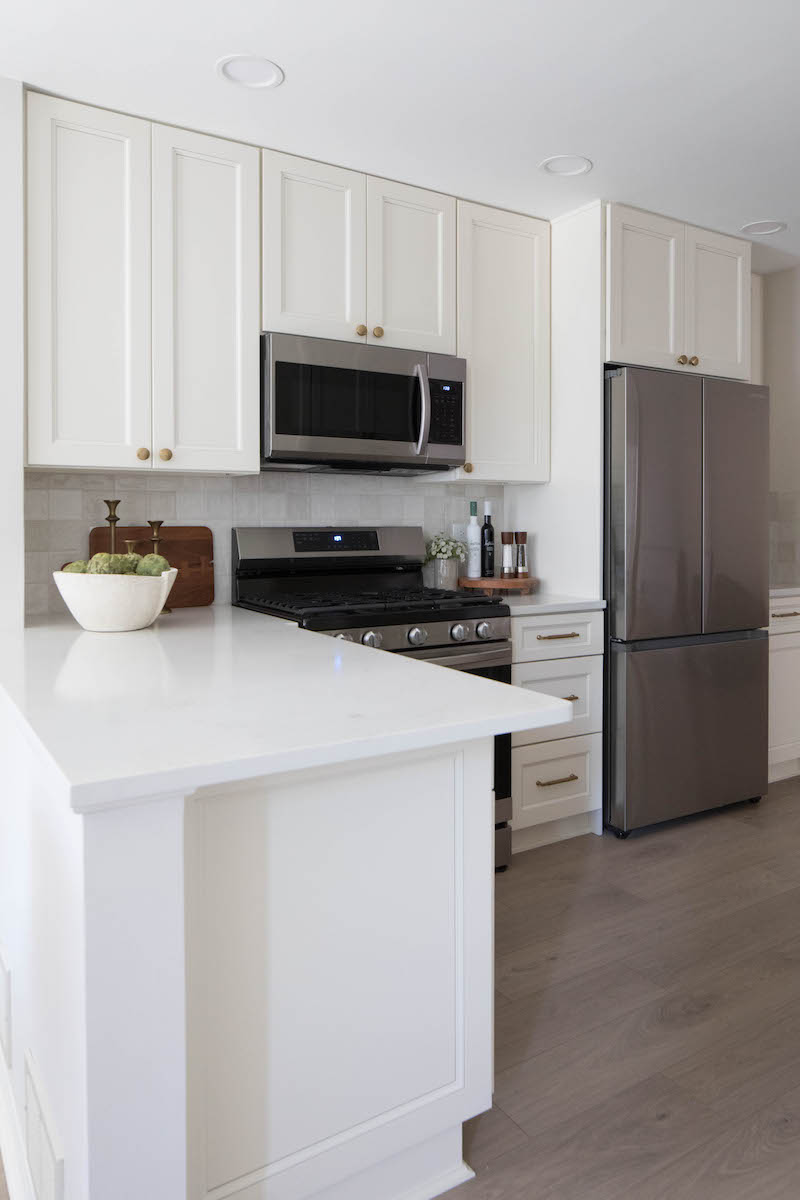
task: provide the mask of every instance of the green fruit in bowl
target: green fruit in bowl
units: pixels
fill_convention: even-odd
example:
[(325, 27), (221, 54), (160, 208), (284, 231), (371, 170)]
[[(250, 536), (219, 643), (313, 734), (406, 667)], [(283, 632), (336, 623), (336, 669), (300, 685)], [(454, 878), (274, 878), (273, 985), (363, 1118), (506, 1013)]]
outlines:
[(77, 560), (67, 564), (63, 568), (64, 573), (72, 573), (81, 574), (88, 573), (88, 563), (83, 560)]
[(126, 555), (114, 554), (101, 552), (94, 555), (88, 565), (88, 574), (125, 574), (130, 573), (124, 562)]
[(122, 556), (123, 574), (136, 574), (138, 567), (142, 560), (143, 555), (133, 552)]
[(159, 576), (164, 572), (170, 570), (170, 564), (163, 556), (156, 554), (148, 554), (142, 558), (137, 567), (136, 572), (139, 575), (154, 576)]

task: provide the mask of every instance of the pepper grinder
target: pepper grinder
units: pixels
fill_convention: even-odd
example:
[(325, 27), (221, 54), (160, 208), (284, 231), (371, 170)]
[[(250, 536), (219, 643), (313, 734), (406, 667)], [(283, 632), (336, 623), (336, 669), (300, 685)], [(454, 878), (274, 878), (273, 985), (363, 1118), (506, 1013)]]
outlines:
[(106, 520), (110, 528), (110, 554), (116, 554), (116, 525), (120, 519), (117, 514), (117, 510), (120, 500), (105, 500), (104, 502), (108, 508), (108, 515)]
[(527, 532), (515, 532), (515, 539), (517, 552), (516, 573), (517, 578), (521, 578), (525, 579), (529, 578), (527, 536)]
[[(161, 542), (160, 533), (160, 529), (163, 523), (163, 520), (149, 520), (148, 523), (152, 531), (151, 541), (153, 546), (152, 553), (157, 555), (160, 551), (160, 546)], [(162, 614), (168, 614), (173, 611), (166, 605), (162, 608)]]

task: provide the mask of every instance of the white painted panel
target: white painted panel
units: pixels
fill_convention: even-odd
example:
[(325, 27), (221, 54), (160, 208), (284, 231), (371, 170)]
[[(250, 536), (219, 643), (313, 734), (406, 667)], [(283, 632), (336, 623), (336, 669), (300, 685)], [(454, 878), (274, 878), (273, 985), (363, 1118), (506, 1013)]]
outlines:
[(603, 656), (588, 656), (517, 664), (512, 667), (512, 685), (571, 700), (573, 717), (569, 723), (516, 733), (512, 737), (512, 745), (524, 745), (601, 731), (603, 698)]
[(751, 247), (749, 242), (686, 225), (686, 353), (699, 359), (696, 370), (703, 373), (745, 379), (750, 375), (751, 303), (750, 265)]
[(568, 657), (602, 654), (603, 642), (604, 614), (598, 611), (583, 613), (563, 613), (546, 616), (518, 616), (511, 619), (513, 662), (519, 663)]
[(769, 626), (770, 636), (796, 632), (800, 632), (800, 593), (794, 596), (788, 595), (770, 598), (770, 622)]
[(602, 801), (602, 733), (583, 736), (512, 749), (512, 823), (515, 830), (553, 820), (558, 820), (600, 808)]
[(64, 1157), (38, 1071), (30, 1054), (25, 1055), (25, 1099), (26, 1147), (29, 1167), (37, 1200), (64, 1200)]
[(800, 631), (770, 636), (769, 655), (769, 754), (771, 763), (797, 757), (800, 753)]
[(473, 466), (472, 480), (541, 481), (549, 479), (550, 461), (550, 228), (548, 222), (460, 201), (458, 207), (458, 266), (459, 272), (458, 353), (467, 360), (468, 459)]
[[(452, 197), (368, 176), (367, 183), (367, 285), (368, 339), (378, 344), (447, 353), (456, 353), (456, 200)], [(374, 335), (375, 328), (383, 328), (383, 336)]]
[[(388, 1134), (389, 1123), (455, 1101), (463, 1088), (474, 1086), (465, 1047), (480, 1048), (480, 1025), (466, 1042), (463, 941), (465, 935), (463, 854), (471, 839), (481, 847), (472, 884), (480, 893), (484, 859), (490, 872), (491, 826), (477, 828), (490, 815), (488, 794), (465, 817), (461, 752), (449, 750), (411, 762), (400, 760), (316, 776), (251, 784), (225, 794), (199, 796), (192, 817), (197, 850), (195, 882), (190, 890), (190, 1019), (200, 1103), (208, 1189), (269, 1174), (279, 1196), (281, 1171), (308, 1167), (326, 1152), (357, 1153), (354, 1138)], [(479, 936), (480, 919), (469, 935)]]
[(755, 384), (762, 384), (766, 382), (764, 372), (764, 276), (752, 272), (751, 277), (751, 357), (750, 380)]
[(678, 369), (678, 356), (694, 353), (684, 346), (684, 225), (680, 222), (620, 205), (610, 205), (608, 218), (607, 321), (608, 339), (607, 360)]
[(12, 1014), (11, 1005), (12, 1001), (11, 976), (5, 954), (0, 946), (0, 1050), (8, 1067), (12, 1067)]
[(28, 352), (28, 463), (37, 464), (138, 469), (150, 466), (137, 458), (137, 448), (150, 446), (150, 127), (147, 122), (33, 93), (28, 95), (28, 269), (29, 307)]
[[(257, 471), (259, 467), (259, 152), (253, 148), (168, 127), (153, 126), (153, 421), (154, 467), (166, 470)], [(160, 457), (162, 448), (173, 452), (166, 463)]]
[(263, 323), (265, 330), (355, 341), (365, 340), (355, 329), (366, 322), (366, 177), (360, 173), (270, 151), (262, 151), (263, 206)]

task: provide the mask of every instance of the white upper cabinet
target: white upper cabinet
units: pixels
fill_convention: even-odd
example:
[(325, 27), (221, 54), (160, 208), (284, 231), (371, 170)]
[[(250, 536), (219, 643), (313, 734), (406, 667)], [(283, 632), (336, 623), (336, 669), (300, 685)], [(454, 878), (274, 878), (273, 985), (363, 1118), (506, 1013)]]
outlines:
[(550, 230), (548, 222), (466, 202), (458, 202), (458, 354), (467, 359), (467, 468), (450, 476), (490, 481), (547, 481), (550, 468)]
[(342, 340), (366, 341), (366, 177), (360, 173), (266, 150), (262, 152), (263, 204), (263, 320), (265, 329)]
[(28, 460), (29, 464), (134, 469), (150, 466), (150, 126), (147, 122), (30, 92), (27, 103), (28, 289)]
[(609, 206), (607, 230), (607, 360), (744, 379), (750, 378), (750, 244), (746, 241), (711, 232), (639, 210), (615, 204)]
[(370, 176), (367, 180), (367, 312), (368, 340), (388, 346), (453, 354), (456, 348), (456, 200), (452, 197)]
[(157, 469), (256, 472), (259, 464), (259, 150), (216, 138), (156, 125), (152, 128), (153, 166), (153, 464)]
[(619, 205), (612, 205), (608, 225), (608, 360), (629, 363), (638, 363), (667, 368), (675, 367), (683, 351), (684, 335), (684, 287), (685, 227), (682, 223)]
[(750, 377), (751, 329), (751, 247), (750, 242), (686, 225), (686, 329), (685, 338), (688, 355), (699, 358), (697, 369), (703, 373), (743, 379)]

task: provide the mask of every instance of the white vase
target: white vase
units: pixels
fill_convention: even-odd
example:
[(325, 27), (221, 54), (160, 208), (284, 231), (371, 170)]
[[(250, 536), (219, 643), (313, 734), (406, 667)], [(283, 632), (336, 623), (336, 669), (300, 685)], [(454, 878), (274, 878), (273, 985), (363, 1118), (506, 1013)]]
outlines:
[(438, 558), (434, 560), (435, 566), (435, 587), (444, 590), (454, 590), (457, 588), (459, 572), (460, 562), (458, 558), (446, 559), (440, 559)]

